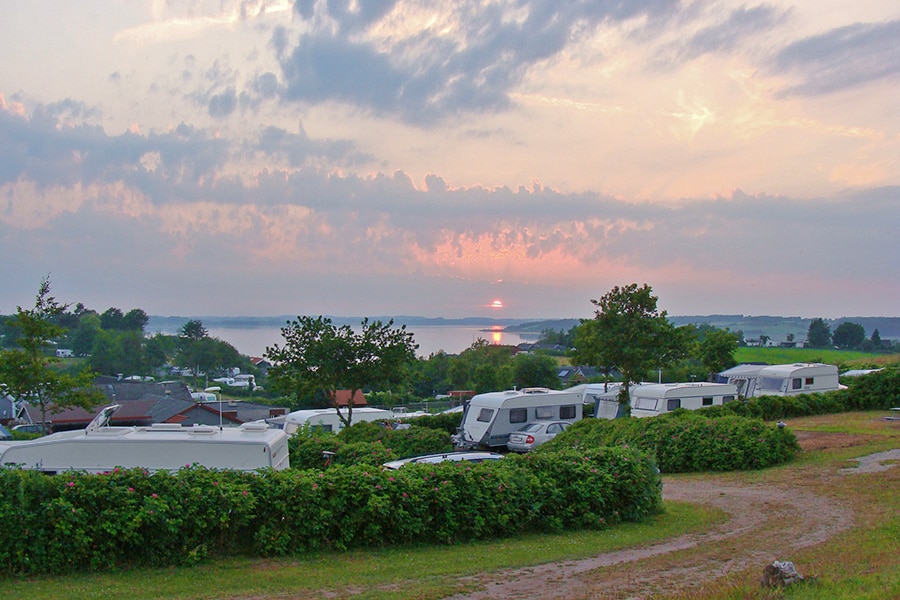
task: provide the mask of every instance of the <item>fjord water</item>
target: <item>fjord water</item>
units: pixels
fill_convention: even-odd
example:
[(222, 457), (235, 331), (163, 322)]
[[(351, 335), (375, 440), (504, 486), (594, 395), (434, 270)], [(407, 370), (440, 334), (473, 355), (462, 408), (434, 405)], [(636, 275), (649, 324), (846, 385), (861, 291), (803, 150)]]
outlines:
[[(417, 356), (426, 357), (441, 350), (454, 355), (469, 347), (480, 338), (494, 344), (516, 345), (522, 342), (536, 342), (536, 336), (527, 336), (500, 330), (499, 326), (493, 329), (473, 326), (423, 326), (408, 326), (407, 330), (413, 333), (414, 339), (419, 346), (416, 352)], [(266, 326), (257, 327), (208, 327), (209, 335), (232, 344), (241, 354), (262, 357), (267, 347), (284, 344), (280, 327)]]

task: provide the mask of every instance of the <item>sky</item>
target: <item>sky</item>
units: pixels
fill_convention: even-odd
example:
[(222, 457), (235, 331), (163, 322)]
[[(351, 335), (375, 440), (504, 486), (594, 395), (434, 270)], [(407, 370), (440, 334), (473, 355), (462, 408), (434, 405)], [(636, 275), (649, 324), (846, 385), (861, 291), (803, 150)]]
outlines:
[(265, 316), (290, 315), (551, 318), (591, 317), (595, 300), (615, 286), (646, 283), (671, 315), (733, 314), (819, 317), (900, 316), (900, 8), (896, 0), (760, 2), (646, 0), (610, 1), (198, 0), (50, 0), (4, 4), (0, 23), (0, 315), (32, 305), (42, 278), (49, 276), (55, 298), (99, 310), (140, 308), (153, 315)]

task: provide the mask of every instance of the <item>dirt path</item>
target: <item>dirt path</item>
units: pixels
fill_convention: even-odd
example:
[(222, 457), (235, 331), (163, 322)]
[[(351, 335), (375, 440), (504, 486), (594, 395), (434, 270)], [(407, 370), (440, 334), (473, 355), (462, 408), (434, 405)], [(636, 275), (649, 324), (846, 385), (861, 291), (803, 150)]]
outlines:
[(640, 598), (669, 589), (688, 589), (709, 579), (751, 566), (758, 566), (761, 574), (764, 566), (777, 559), (788, 560), (790, 552), (806, 546), (819, 543), (852, 526), (852, 515), (834, 501), (799, 489), (786, 489), (766, 484), (749, 485), (737, 483), (727, 476), (697, 480), (686, 478), (664, 478), (663, 495), (665, 499), (701, 504), (717, 508), (729, 514), (729, 518), (713, 530), (681, 536), (663, 543), (641, 548), (608, 553), (587, 559), (505, 571), (492, 574), (485, 588), (475, 593), (453, 596), (454, 600), (539, 598)]
[[(659, 544), (603, 554), (586, 559), (497, 572), (472, 578), (482, 586), (477, 592), (452, 596), (451, 600), (487, 600), (536, 598), (637, 600), (668, 592), (686, 592), (708, 581), (757, 568), (760, 577), (765, 566), (776, 560), (789, 560), (798, 549), (821, 543), (854, 525), (855, 516), (849, 507), (821, 492), (822, 484), (833, 478), (882, 471), (900, 465), (900, 448), (858, 458), (858, 465), (836, 470), (815, 470), (778, 477), (760, 477), (757, 483), (747, 483), (747, 479), (729, 475), (695, 477), (687, 476), (664, 477), (663, 499), (708, 506), (724, 511), (729, 517), (717, 527), (697, 534), (687, 534)], [(805, 450), (842, 448), (862, 444), (866, 436), (804, 432), (797, 437)]]

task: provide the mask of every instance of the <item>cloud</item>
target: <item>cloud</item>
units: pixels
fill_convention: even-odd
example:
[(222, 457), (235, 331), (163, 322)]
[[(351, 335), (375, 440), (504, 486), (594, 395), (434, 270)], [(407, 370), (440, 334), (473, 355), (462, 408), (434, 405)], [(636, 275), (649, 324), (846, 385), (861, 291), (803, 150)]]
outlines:
[[(745, 6), (732, 10), (722, 17), (717, 14), (708, 17), (701, 14), (686, 13), (681, 16), (682, 22), (678, 29), (679, 38), (664, 43), (654, 51), (650, 64), (657, 68), (676, 68), (687, 62), (708, 54), (729, 53), (752, 41), (764, 33), (784, 23), (790, 11), (763, 4), (749, 8)], [(693, 27), (698, 29), (685, 39), (682, 28), (689, 30)], [(702, 24), (712, 20), (711, 24)], [(648, 38), (647, 43), (653, 43)]]
[(822, 95), (898, 76), (900, 72), (900, 19), (881, 23), (858, 23), (833, 29), (828, 32), (808, 37), (789, 44), (776, 55), (773, 62), (773, 69), (778, 73), (796, 77), (797, 83), (788, 86), (782, 92), (783, 96)]
[(364, 108), (380, 115), (392, 115), (418, 125), (431, 125), (458, 114), (505, 111), (512, 104), (510, 95), (521, 82), (530, 68), (560, 53), (569, 43), (604, 24), (644, 16), (656, 19), (668, 14), (677, 3), (666, 1), (631, 2), (612, 4), (603, 2), (561, 3), (554, 0), (534, 0), (518, 2), (514, 9), (501, 4), (460, 3), (437, 15), (429, 5), (415, 2), (396, 3), (298, 2), (297, 13), (307, 26), (293, 46), (290, 33), (282, 28), (275, 31), (271, 42), (280, 57), (285, 100), (312, 103), (330, 100)]

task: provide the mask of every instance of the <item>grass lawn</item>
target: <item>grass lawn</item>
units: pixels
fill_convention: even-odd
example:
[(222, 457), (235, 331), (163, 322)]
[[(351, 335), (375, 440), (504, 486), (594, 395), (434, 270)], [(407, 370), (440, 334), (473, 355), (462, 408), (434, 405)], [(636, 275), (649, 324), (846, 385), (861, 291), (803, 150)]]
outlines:
[[(656, 543), (692, 531), (702, 531), (722, 522), (723, 514), (698, 505), (666, 502), (666, 512), (643, 523), (621, 525), (605, 531), (525, 536), (509, 539), (445, 547), (433, 546), (405, 547), (275, 560), (239, 559), (213, 560), (192, 568), (146, 569), (69, 577), (8, 578), (0, 581), (0, 599), (61, 598), (252, 598), (258, 600), (291, 598), (436, 599), (481, 588), (477, 577), (502, 569), (569, 561), (606, 552)], [(759, 561), (686, 592), (655, 595), (653, 599), (696, 600), (770, 600), (774, 598), (809, 600), (822, 598), (888, 600), (900, 597), (900, 465), (872, 474), (841, 475), (839, 470), (853, 463), (848, 459), (900, 447), (900, 421), (886, 421), (880, 411), (790, 419), (788, 424), (806, 444), (799, 458), (786, 466), (735, 475), (751, 485), (799, 486), (840, 503), (854, 514), (852, 526), (838, 535), (780, 558), (794, 561), (804, 575), (815, 575), (815, 580), (781, 591), (764, 590), (759, 584), (762, 565)], [(630, 569), (652, 568), (650, 558), (624, 567)]]

